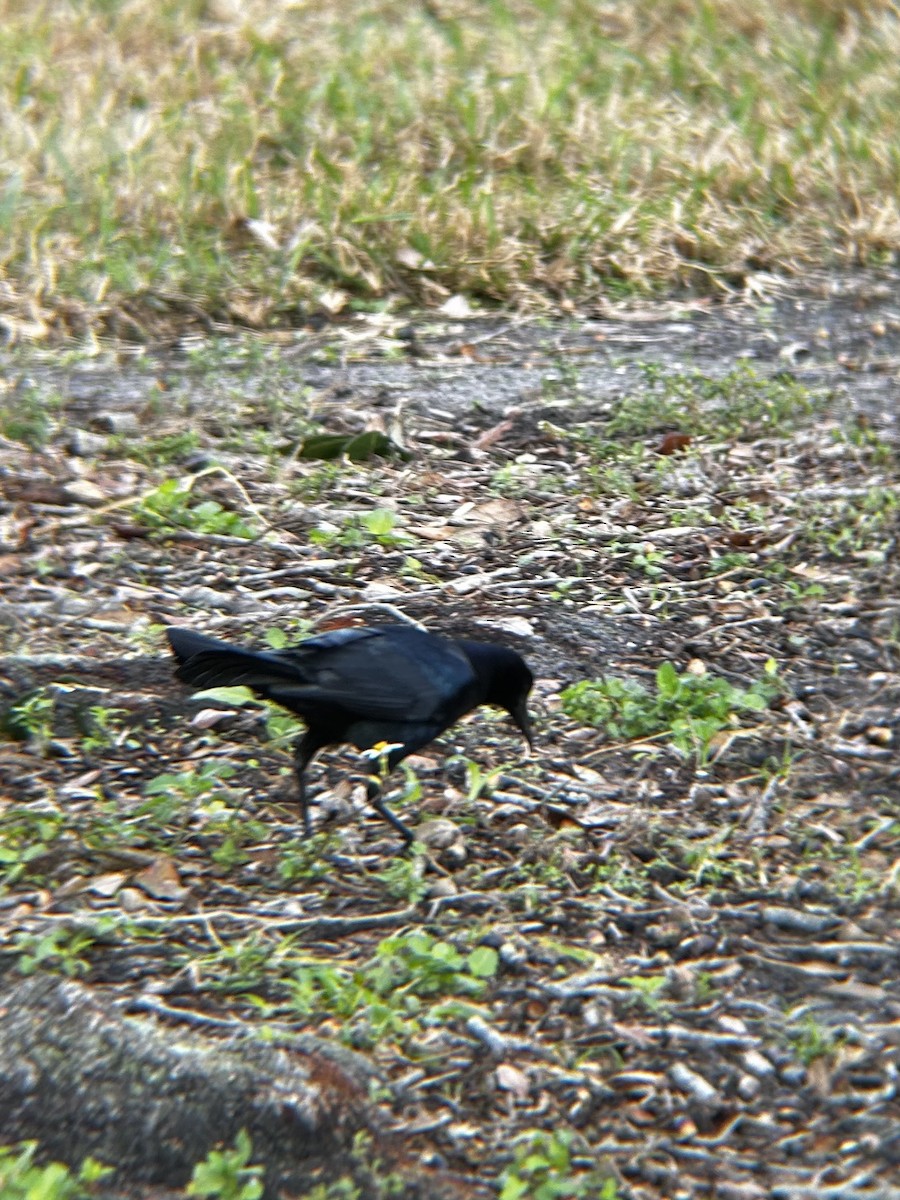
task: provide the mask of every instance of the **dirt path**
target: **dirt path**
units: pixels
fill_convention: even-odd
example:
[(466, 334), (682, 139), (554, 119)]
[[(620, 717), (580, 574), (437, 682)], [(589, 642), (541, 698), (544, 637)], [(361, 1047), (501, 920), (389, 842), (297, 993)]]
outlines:
[[(422, 317), (403, 328), (375, 316), (269, 341), (232, 340), (146, 355), (67, 360), (12, 351), (3, 366), (1, 692), (10, 739), (0, 743), (2, 960), (10, 971), (60, 970), (127, 1004), (149, 995), (172, 1009), (337, 1037), (366, 1052), (390, 1085), (382, 1105), (405, 1136), (408, 1160), (441, 1173), (464, 1195), (538, 1196), (541, 1183), (570, 1181), (569, 1197), (900, 1196), (900, 935), (898, 427), (900, 282), (889, 275), (819, 282), (803, 296), (775, 292), (719, 311), (674, 304), (565, 324)], [(539, 756), (526, 763), (499, 715), (480, 714), (414, 760), (398, 809), (415, 822), (441, 871), (398, 857), (392, 832), (365, 810), (357, 762), (325, 754), (317, 777), (323, 835), (312, 848), (300, 842), (283, 723), (187, 696), (170, 679), (158, 627), (175, 622), (250, 641), (397, 613), (439, 629), (509, 641), (535, 665)], [(737, 712), (687, 750), (674, 733), (622, 740), (564, 713), (561, 691), (605, 672), (653, 691), (661, 663), (743, 689), (777, 677), (777, 696), (759, 711)], [(368, 430), (387, 457), (323, 460), (323, 433), (346, 444)], [(316, 918), (347, 917), (340, 937)]]

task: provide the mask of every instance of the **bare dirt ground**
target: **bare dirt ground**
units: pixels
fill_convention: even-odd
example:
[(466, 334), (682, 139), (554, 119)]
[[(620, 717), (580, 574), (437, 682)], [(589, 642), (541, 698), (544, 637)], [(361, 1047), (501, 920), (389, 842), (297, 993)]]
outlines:
[[(76, 976), (109, 1002), (154, 1011), (171, 1026), (206, 1020), (315, 1032), (361, 1049), (386, 1082), (379, 1105), (403, 1147), (398, 1173), (431, 1172), (452, 1195), (678, 1197), (900, 1197), (900, 631), (897, 481), (900, 438), (900, 280), (890, 275), (820, 281), (802, 294), (773, 291), (720, 310), (675, 304), (563, 323), (425, 317), (404, 327), (370, 316), (268, 341), (235, 339), (107, 360), (10, 353), (3, 367), (1, 685), (7, 741), (0, 743), (1, 960), (10, 976), (47, 970)], [(159, 626), (179, 623), (245, 642), (400, 614), (437, 630), (512, 643), (534, 666), (538, 755), (529, 761), (499, 715), (481, 711), (412, 761), (416, 779), (396, 777), (398, 812), (418, 827), (433, 862), (401, 857), (393, 831), (365, 808), (360, 764), (340, 751), (321, 756), (315, 844), (301, 842), (284, 729), (249, 710), (192, 698), (171, 680)], [(663, 661), (745, 687), (776, 670), (780, 692), (765, 710), (733, 718), (698, 755), (661, 736), (625, 741), (564, 715), (559, 693), (572, 683), (608, 674), (652, 686)], [(406, 454), (353, 463), (309, 458), (312, 434), (351, 436), (377, 429)], [(369, 1179), (360, 1195), (400, 1194)]]

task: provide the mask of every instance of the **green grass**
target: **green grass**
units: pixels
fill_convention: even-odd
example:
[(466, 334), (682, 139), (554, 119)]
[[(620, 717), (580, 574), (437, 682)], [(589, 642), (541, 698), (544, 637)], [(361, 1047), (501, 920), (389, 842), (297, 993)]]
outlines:
[(433, 305), (456, 291), (488, 301), (539, 303), (681, 286), (712, 292), (742, 281), (747, 272), (828, 261), (877, 262), (900, 248), (900, 155), (892, 129), (900, 95), (900, 29), (891, 5), (763, 1), (749, 9), (733, 0), (642, 0), (627, 6), (593, 6), (581, 0), (454, 0), (418, 7), (387, 0), (302, 7), (254, 0), (239, 6), (141, 0), (61, 0), (51, 6), (6, 3), (1, 3), (0, 153), (7, 166), (0, 204), (0, 264), (6, 280), (2, 307), (13, 336), (82, 335), (93, 327), (136, 338), (199, 316), (258, 327), (293, 324), (325, 295), (330, 307), (406, 299)]

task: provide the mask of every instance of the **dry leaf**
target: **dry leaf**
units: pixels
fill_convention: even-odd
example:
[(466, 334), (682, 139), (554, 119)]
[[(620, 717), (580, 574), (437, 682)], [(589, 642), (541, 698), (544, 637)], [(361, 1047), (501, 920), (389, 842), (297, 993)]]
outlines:
[(591, 768), (574, 761), (571, 765), (572, 770), (580, 782), (599, 788), (609, 788), (610, 785), (608, 779), (601, 773)]
[(524, 617), (510, 615), (492, 618), (490, 622), (478, 622), (484, 627), (524, 637), (534, 637), (534, 629), (531, 623)]
[(360, 591), (361, 598), (367, 601), (391, 600), (404, 595), (404, 590), (395, 583), (384, 579), (380, 580), (373, 580), (364, 586)]
[(61, 785), (57, 794), (64, 797), (73, 797), (84, 792), (100, 779), (103, 773), (100, 769), (95, 768), (83, 773)]
[(280, 247), (278, 239), (276, 226), (270, 222), (256, 219), (248, 218), (243, 223), (246, 230), (257, 243), (266, 249), (276, 252)]
[(691, 445), (693, 440), (691, 436), (683, 433), (673, 431), (664, 436), (656, 448), (656, 452), (661, 455), (671, 455), (679, 451), (685, 450)]
[(126, 912), (139, 912), (147, 909), (149, 904), (146, 896), (138, 889), (134, 887), (125, 887), (118, 893), (118, 899), (120, 907)]
[(452, 525), (464, 524), (497, 525), (505, 525), (520, 518), (522, 510), (519, 504), (510, 500), (495, 498), (482, 503), (464, 502), (447, 518)]
[(191, 726), (201, 729), (206, 729), (211, 728), (225, 719), (229, 718), (234, 716), (234, 709), (222, 710), (211, 708), (204, 708), (195, 714), (190, 721)]
[(182, 885), (177, 870), (169, 858), (161, 856), (155, 859), (151, 866), (136, 874), (133, 879), (134, 883), (155, 899), (166, 900), (183, 900), (189, 893), (189, 889)]
[(444, 315), (453, 319), (462, 319), (470, 317), (474, 315), (473, 310), (467, 299), (463, 296), (458, 294), (450, 297), (438, 310)]
[(734, 530), (727, 533), (724, 538), (725, 543), (733, 547), (751, 547), (758, 544), (762, 544), (765, 539), (764, 534), (758, 530)]
[(405, 246), (398, 249), (395, 256), (396, 262), (401, 266), (413, 271), (424, 270), (433, 270), (435, 266), (434, 262), (410, 246)]
[(496, 1068), (495, 1075), (498, 1087), (511, 1093), (518, 1100), (522, 1102), (526, 1101), (530, 1093), (530, 1082), (526, 1074), (520, 1070), (508, 1064), (501, 1064)]
[(416, 537), (423, 538), (429, 541), (436, 542), (442, 542), (454, 536), (455, 530), (446, 524), (441, 523), (437, 525), (421, 526), (408, 526), (408, 531)]
[(80, 894), (87, 889), (87, 883), (85, 879), (79, 876), (74, 876), (67, 880), (54, 890), (54, 904), (67, 900)]
[(112, 872), (96, 876), (88, 882), (88, 890), (97, 895), (108, 898), (116, 894), (128, 880), (128, 874), (124, 872)]
[(502, 421), (490, 429), (481, 434), (472, 444), (473, 448), (481, 450), (485, 450), (501, 440), (514, 428), (514, 420), (507, 419)]
[(349, 300), (348, 294), (340, 289), (335, 289), (322, 292), (317, 296), (317, 300), (320, 306), (332, 316), (340, 313), (346, 306)]

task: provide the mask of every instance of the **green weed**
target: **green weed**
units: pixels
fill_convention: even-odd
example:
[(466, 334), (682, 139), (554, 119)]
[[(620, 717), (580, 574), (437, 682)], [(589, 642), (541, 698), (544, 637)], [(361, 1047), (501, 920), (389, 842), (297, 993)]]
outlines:
[(532, 1130), (515, 1138), (513, 1145), (514, 1161), (502, 1174), (498, 1200), (610, 1200), (616, 1200), (618, 1192), (615, 1180), (596, 1168), (575, 1164), (572, 1151), (575, 1138), (570, 1131), (562, 1129), (556, 1131)]
[(212, 1150), (204, 1161), (195, 1166), (185, 1193), (190, 1196), (214, 1197), (220, 1200), (257, 1200), (263, 1193), (263, 1166), (251, 1165), (252, 1143), (246, 1130), (241, 1130), (237, 1135), (234, 1146), (226, 1150)]
[(49, 687), (38, 689), (24, 697), (8, 709), (3, 718), (3, 732), (7, 737), (32, 743), (41, 753), (45, 753), (54, 736), (54, 724), (56, 697), (56, 688), (63, 685), (54, 685)]
[(665, 1006), (663, 996), (667, 985), (667, 981), (664, 975), (648, 976), (636, 976), (622, 977), (621, 982), (630, 988), (636, 1001), (648, 1011), (657, 1014), (663, 1011)]
[(800, 1061), (808, 1068), (816, 1059), (831, 1057), (845, 1040), (841, 1033), (828, 1028), (815, 1019), (812, 1014), (806, 1014), (800, 1025), (789, 1032), (788, 1037)]
[(169, 819), (181, 808), (208, 798), (221, 789), (223, 782), (234, 776), (236, 768), (229, 762), (210, 760), (202, 763), (194, 770), (177, 773), (165, 773), (148, 782), (144, 789), (145, 795), (153, 799), (153, 803), (146, 806), (147, 811), (154, 811), (161, 820)]
[(167, 479), (134, 506), (134, 517), (142, 524), (162, 535), (171, 530), (185, 530), (193, 533), (223, 535), (252, 539), (258, 535), (257, 527), (234, 511), (226, 509), (215, 500), (196, 501), (191, 494), (191, 480)]
[(121, 457), (126, 457), (153, 467), (161, 467), (184, 461), (200, 448), (200, 438), (198, 432), (190, 429), (154, 437), (148, 437), (132, 441), (124, 439), (110, 439), (110, 449), (117, 451)]
[(77, 1172), (60, 1163), (37, 1165), (35, 1161), (39, 1148), (37, 1141), (27, 1141), (14, 1146), (0, 1146), (0, 1195), (5, 1200), (89, 1200), (96, 1195), (96, 1185), (113, 1172), (113, 1168), (105, 1166), (90, 1157), (85, 1158)]
[(420, 856), (396, 858), (377, 875), (384, 885), (389, 896), (397, 900), (401, 900), (411, 905), (417, 904), (427, 893), (429, 885), (424, 876), (424, 860)]
[(313, 544), (328, 546), (334, 545), (350, 549), (362, 548), (369, 545), (377, 544), (387, 548), (397, 548), (409, 546), (414, 540), (397, 527), (397, 515), (389, 509), (376, 508), (370, 512), (361, 514), (349, 520), (341, 528), (332, 528), (320, 527), (311, 531), (309, 537)]
[(353, 1021), (345, 1027), (345, 1038), (360, 1047), (372, 1046), (384, 1037), (407, 1038), (418, 1031), (423, 1020), (446, 1019), (466, 1011), (466, 1003), (481, 997), (498, 967), (497, 951), (482, 945), (468, 951), (419, 931), (382, 940), (373, 955), (355, 971), (328, 963), (306, 961), (297, 967), (290, 982), (291, 1004), (299, 1013), (331, 1012)]
[(766, 675), (746, 689), (737, 687), (724, 679), (707, 674), (681, 673), (668, 661), (657, 668), (655, 693), (636, 681), (609, 677), (599, 680), (581, 681), (562, 692), (562, 710), (574, 720), (604, 728), (611, 738), (622, 740), (667, 737), (681, 754), (694, 754), (700, 763), (707, 760), (712, 740), (717, 733), (733, 724), (741, 713), (762, 711), (781, 690), (774, 663), (768, 664)]
[(85, 953), (95, 944), (96, 938), (92, 932), (59, 925), (50, 928), (47, 932), (38, 934), (26, 933), (17, 934), (14, 941), (14, 949), (18, 954), (18, 968), (21, 974), (29, 975), (37, 971), (58, 971), (70, 978), (84, 976), (91, 965)]
[(0, 878), (5, 884), (10, 886), (26, 878), (38, 883), (43, 879), (38, 869), (42, 860), (46, 858), (64, 829), (64, 819), (61, 814), (22, 807), (10, 807), (0, 814)]
[(827, 401), (827, 395), (813, 391), (787, 374), (771, 376), (761, 375), (744, 360), (719, 378), (699, 371), (677, 372), (655, 363), (641, 363), (645, 386), (619, 401), (605, 429), (607, 436), (646, 436), (675, 429), (692, 437), (753, 441), (764, 436), (784, 436)]
[(82, 740), (82, 748), (87, 754), (119, 745), (124, 745), (134, 749), (140, 744), (136, 740), (127, 738), (130, 728), (122, 725), (121, 716), (128, 710), (101, 705), (94, 705), (89, 708), (88, 713), (91, 731)]
[(48, 444), (57, 428), (57, 416), (63, 405), (63, 398), (55, 391), (39, 387), (35, 384), (20, 381), (8, 398), (0, 399), (0, 435), (12, 441), (21, 443), (33, 450), (39, 450)]

